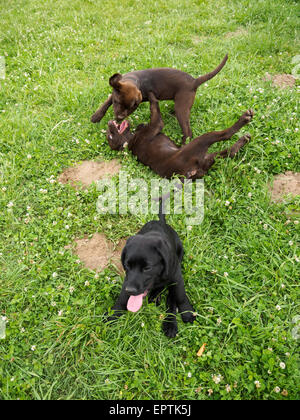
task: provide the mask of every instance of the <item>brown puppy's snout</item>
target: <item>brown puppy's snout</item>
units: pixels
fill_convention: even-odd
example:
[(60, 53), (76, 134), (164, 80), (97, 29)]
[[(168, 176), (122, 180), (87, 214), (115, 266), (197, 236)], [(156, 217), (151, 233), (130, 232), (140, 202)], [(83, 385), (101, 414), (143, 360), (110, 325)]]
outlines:
[(123, 114), (119, 114), (116, 116), (117, 122), (120, 122), (125, 119), (127, 115), (125, 113)]

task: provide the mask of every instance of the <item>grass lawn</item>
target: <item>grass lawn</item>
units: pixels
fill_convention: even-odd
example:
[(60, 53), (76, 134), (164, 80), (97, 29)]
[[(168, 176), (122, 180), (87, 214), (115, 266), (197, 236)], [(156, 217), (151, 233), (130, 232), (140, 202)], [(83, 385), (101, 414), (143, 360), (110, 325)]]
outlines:
[[(268, 186), (275, 174), (299, 170), (298, 87), (279, 89), (263, 78), (266, 72), (272, 75), (293, 72), (292, 58), (299, 53), (299, 2), (287, 0), (241, 0), (197, 1), (97, 0), (73, 1), (1, 0), (0, 56), (4, 57), (6, 70), (5, 79), (0, 79), (0, 320), (6, 323), (6, 339), (0, 339), (0, 399), (297, 399), (299, 395), (299, 343), (293, 333), (299, 309), (299, 252), (297, 248), (299, 197), (276, 204), (270, 201)], [(252, 133), (251, 142), (233, 159), (219, 159), (205, 178), (205, 216), (202, 224), (188, 231), (184, 215), (169, 215), (166, 220), (178, 231), (185, 248), (183, 271), (187, 293), (198, 314), (194, 325), (186, 325), (179, 319), (179, 335), (174, 339), (165, 338), (161, 330), (165, 299), (159, 307), (145, 304), (137, 314), (128, 313), (111, 326), (103, 323), (103, 314), (114, 302), (121, 288), (122, 278), (113, 265), (97, 276), (79, 262), (76, 256), (64, 248), (76, 238), (100, 232), (115, 242), (136, 232), (152, 216), (98, 215), (96, 208), (98, 193), (95, 185), (83, 192), (54, 182), (64, 169), (84, 160), (117, 158), (132, 177), (149, 180), (155, 175), (129, 154), (111, 151), (103, 132), (113, 115), (111, 109), (100, 124), (90, 124), (90, 117), (111, 91), (107, 81), (113, 73), (153, 67), (175, 67), (196, 76), (214, 69), (228, 51), (229, 60), (219, 75), (199, 88), (191, 114), (191, 125), (195, 136), (207, 131), (226, 128), (251, 106), (255, 112), (253, 122), (242, 131)], [(172, 110), (172, 102), (161, 102), (165, 134), (180, 142), (181, 132)], [(149, 105), (145, 103), (129, 118), (134, 126), (149, 120)], [(207, 346), (201, 358), (197, 352), (204, 342)]]

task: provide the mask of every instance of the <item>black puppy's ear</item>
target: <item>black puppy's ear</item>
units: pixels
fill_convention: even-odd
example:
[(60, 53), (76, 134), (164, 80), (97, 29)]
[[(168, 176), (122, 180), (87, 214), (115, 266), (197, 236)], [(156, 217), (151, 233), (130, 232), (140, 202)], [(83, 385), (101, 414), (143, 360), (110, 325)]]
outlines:
[(120, 82), (122, 78), (122, 75), (118, 73), (117, 73), (110, 77), (109, 82), (109, 83), (114, 89), (119, 90), (121, 86), (121, 84)]
[(170, 272), (171, 268), (170, 254), (170, 250), (168, 244), (165, 240), (161, 239), (156, 243), (156, 247), (155, 247), (157, 251), (161, 257), (163, 261), (164, 265), (164, 270), (162, 274), (162, 277), (166, 278), (169, 277)]
[(129, 237), (127, 240), (125, 245), (122, 251), (121, 256), (121, 261), (124, 269), (125, 271), (125, 267), (124, 265), (127, 251), (127, 247), (129, 243), (133, 237)]

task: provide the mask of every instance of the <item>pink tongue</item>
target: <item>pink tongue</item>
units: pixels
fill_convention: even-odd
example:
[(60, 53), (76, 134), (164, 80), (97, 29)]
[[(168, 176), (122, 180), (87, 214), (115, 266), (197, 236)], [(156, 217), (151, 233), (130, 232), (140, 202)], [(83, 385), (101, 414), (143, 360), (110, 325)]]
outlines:
[(136, 312), (141, 308), (143, 301), (143, 296), (144, 298), (147, 294), (147, 291), (143, 292), (145, 293), (135, 296), (130, 296), (127, 303), (127, 309), (132, 312)]

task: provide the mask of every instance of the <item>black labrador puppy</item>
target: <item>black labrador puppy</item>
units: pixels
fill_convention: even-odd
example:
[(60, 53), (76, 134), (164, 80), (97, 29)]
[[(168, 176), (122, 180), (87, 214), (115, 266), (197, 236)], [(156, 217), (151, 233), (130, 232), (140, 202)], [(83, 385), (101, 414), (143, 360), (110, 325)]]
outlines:
[(163, 323), (163, 330), (168, 337), (175, 337), (178, 331), (176, 316), (177, 307), (181, 314), (183, 321), (192, 323), (195, 319), (194, 310), (186, 294), (181, 269), (181, 264), (184, 252), (182, 244), (178, 235), (175, 230), (166, 223), (165, 218), (162, 212), (162, 203), (160, 199), (160, 204), (159, 221), (150, 221), (144, 225), (137, 235), (130, 237), (127, 241), (122, 253), (121, 258), (126, 274), (120, 295), (112, 308), (114, 311), (113, 315), (108, 317), (106, 321), (111, 321), (121, 316), (126, 309), (132, 312), (136, 312), (142, 307), (143, 299), (147, 294), (150, 302), (160, 298), (160, 293), (166, 288), (168, 288), (167, 304), (167, 315)]

